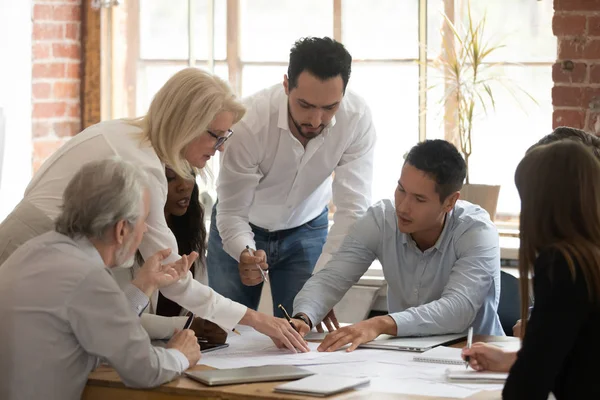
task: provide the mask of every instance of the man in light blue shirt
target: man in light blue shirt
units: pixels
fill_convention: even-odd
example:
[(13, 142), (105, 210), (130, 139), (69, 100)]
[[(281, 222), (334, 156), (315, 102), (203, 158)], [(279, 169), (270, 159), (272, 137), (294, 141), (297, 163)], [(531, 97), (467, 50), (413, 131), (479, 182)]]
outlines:
[(500, 255), (498, 233), (487, 212), (478, 206), (458, 199), (466, 173), (466, 164), (454, 145), (442, 140), (429, 140), (414, 146), (406, 158), (395, 194), (395, 205), (388, 199), (373, 205), (362, 218), (356, 222), (338, 250), (322, 270), (309, 279), (294, 301), (294, 322), (303, 334), (322, 319), (367, 270), (376, 258), (381, 262), (388, 287), (388, 315), (372, 318), (330, 333), (319, 347), (319, 351), (334, 350), (351, 343), (350, 350), (383, 334), (402, 336), (447, 334), (464, 332), (472, 325), (476, 334), (504, 335), (497, 313), (500, 290)]

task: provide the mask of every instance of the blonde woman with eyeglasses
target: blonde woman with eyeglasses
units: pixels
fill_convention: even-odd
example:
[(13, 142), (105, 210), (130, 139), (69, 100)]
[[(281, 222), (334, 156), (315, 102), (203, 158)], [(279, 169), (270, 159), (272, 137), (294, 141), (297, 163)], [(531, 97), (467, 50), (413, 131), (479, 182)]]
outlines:
[[(116, 156), (139, 165), (148, 174), (151, 191), (151, 206), (147, 221), (147, 229), (139, 248), (142, 258), (148, 259), (160, 250), (171, 249), (170, 255), (163, 261), (170, 263), (180, 260), (176, 239), (166, 223), (164, 212), (168, 186), (164, 171), (166, 165), (182, 177), (191, 178), (193, 168), (200, 172), (210, 158), (223, 149), (224, 142), (233, 134), (230, 128), (243, 117), (245, 109), (235, 96), (226, 82), (211, 74), (195, 68), (187, 68), (173, 75), (154, 97), (145, 116), (134, 120), (112, 120), (93, 125), (74, 137), (51, 156), (35, 175), (26, 190), (24, 198), (0, 226), (0, 266), (22, 243), (54, 228), (54, 221), (60, 213), (63, 192), (72, 176), (87, 162)], [(230, 331), (238, 324), (248, 325), (271, 337), (278, 346), (308, 352), (306, 344), (286, 320), (259, 313), (224, 297), (193, 279), (188, 265), (182, 265), (182, 279), (161, 291), (163, 295), (199, 316), (209, 320)], [(143, 295), (143, 289), (133, 287), (125, 291), (137, 312), (147, 306), (148, 298)], [(195, 259), (196, 255), (192, 254), (186, 261)]]

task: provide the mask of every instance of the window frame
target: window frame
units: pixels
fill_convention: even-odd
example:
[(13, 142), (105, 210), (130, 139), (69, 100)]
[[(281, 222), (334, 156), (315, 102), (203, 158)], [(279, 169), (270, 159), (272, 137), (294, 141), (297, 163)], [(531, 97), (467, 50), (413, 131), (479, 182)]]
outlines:
[[(110, 28), (104, 30), (105, 41), (110, 45), (103, 47), (103, 66), (108, 65), (109, 73), (103, 73), (102, 119), (136, 116), (137, 89), (138, 71), (145, 66), (158, 65), (168, 65), (184, 67), (203, 66), (213, 73), (216, 65), (227, 66), (229, 82), (236, 94), (241, 96), (244, 66), (276, 66), (285, 67), (288, 62), (275, 62), (243, 61), (241, 57), (241, 11), (240, 0), (224, 0), (226, 4), (226, 60), (215, 60), (214, 40), (215, 36), (215, 0), (187, 0), (188, 14), (188, 58), (179, 60), (167, 59), (142, 59), (140, 53), (140, 0), (130, 0), (121, 7), (114, 7), (104, 10), (103, 22), (107, 22)], [(428, 35), (428, 0), (418, 0), (418, 35), (419, 49), (417, 58), (361, 59), (354, 59), (352, 64), (418, 63), (419, 77), (418, 103), (419, 107), (418, 124), (418, 140), (423, 141), (428, 137), (427, 94), (428, 67), (432, 60), (427, 53)], [(196, 58), (194, 33), (200, 24), (206, 24), (209, 55), (207, 59)], [(343, 0), (330, 0), (333, 4), (333, 39), (342, 42), (343, 25), (342, 14)], [(464, 13), (466, 0), (442, 0), (444, 11), (451, 21), (455, 21)], [(518, 214), (500, 214), (495, 217), (501, 231), (513, 232), (518, 230)], [(443, 138), (457, 145), (459, 141), (454, 136), (455, 122), (445, 118), (443, 128)], [(198, 21), (194, 9), (197, 1), (205, 1), (209, 10), (205, 21)], [(536, 61), (517, 63), (523, 66), (552, 66), (552, 61), (544, 62)], [(219, 163), (218, 158), (212, 158), (209, 164), (214, 176), (218, 176)], [(442, 34), (452, 37), (452, 32), (446, 21), (442, 21)], [(118, 27), (126, 23), (125, 39), (119, 38)], [(444, 115), (451, 115), (452, 103), (445, 104)], [(514, 62), (501, 62), (494, 65), (514, 65)], [(214, 190), (214, 181), (208, 186)], [(126, 46), (121, 45), (123, 40), (127, 42)]]

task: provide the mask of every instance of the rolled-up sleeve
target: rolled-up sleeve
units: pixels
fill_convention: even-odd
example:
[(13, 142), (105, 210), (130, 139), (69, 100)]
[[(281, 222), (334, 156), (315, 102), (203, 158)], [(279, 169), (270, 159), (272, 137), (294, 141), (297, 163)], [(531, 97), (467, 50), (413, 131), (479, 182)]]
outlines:
[(440, 299), (416, 307), (412, 307), (400, 312), (390, 314), (396, 323), (398, 336), (419, 335), (429, 335), (464, 332), (474, 321), (478, 312), (482, 306), (494, 282), (494, 274), (499, 270), (500, 262), (499, 241), (496, 229), (488, 224), (477, 222), (458, 238), (456, 245), (457, 259), (452, 268), (448, 282), (444, 288)]
[(260, 155), (263, 150), (242, 120), (235, 128), (236, 134), (231, 138), (222, 155), (222, 160), (217, 189), (217, 193), (219, 201), (217, 207), (217, 226), (223, 242), (223, 248), (230, 256), (239, 261), (240, 255), (247, 245), (256, 249), (254, 235), (249, 224), (249, 211), (252, 204), (257, 186), (262, 176), (258, 168)]

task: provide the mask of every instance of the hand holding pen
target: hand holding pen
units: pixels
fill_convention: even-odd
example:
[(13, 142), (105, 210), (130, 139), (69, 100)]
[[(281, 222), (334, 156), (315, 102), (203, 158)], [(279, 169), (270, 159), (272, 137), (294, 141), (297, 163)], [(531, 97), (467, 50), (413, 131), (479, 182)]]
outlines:
[[(472, 343), (473, 332), (473, 328), (471, 326), (468, 331), (467, 340), (467, 349), (471, 349)], [(468, 355), (464, 357), (465, 363), (465, 367), (468, 368), (470, 360), (470, 355), (469, 357)]]
[(254, 286), (263, 282), (268, 282), (268, 265), (266, 262), (266, 253), (262, 250), (254, 250), (247, 245), (246, 248), (240, 255), (240, 261), (238, 266), (241, 280), (244, 285), (249, 286)]

